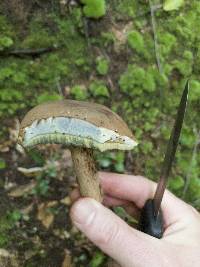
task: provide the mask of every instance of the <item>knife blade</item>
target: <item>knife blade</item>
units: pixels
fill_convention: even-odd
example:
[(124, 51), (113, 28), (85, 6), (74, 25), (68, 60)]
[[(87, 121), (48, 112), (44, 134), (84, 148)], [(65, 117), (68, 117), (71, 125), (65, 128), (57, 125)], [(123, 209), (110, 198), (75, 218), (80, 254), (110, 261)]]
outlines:
[(160, 209), (161, 204), (166, 187), (172, 165), (175, 155), (179, 141), (181, 131), (185, 115), (187, 105), (189, 88), (189, 79), (185, 86), (178, 109), (176, 118), (167, 147), (162, 168), (160, 177), (155, 194), (153, 199), (149, 199), (145, 204), (142, 210), (140, 219), (139, 224), (139, 230), (140, 230), (154, 237), (161, 238), (163, 234), (163, 222), (162, 213)]

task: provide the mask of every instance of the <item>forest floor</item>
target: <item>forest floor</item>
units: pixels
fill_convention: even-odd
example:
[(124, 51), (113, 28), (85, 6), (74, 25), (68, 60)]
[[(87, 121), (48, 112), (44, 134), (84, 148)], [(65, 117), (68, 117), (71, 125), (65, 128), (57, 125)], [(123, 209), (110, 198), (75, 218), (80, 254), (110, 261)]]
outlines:
[[(104, 267), (108, 258), (90, 243), (72, 224), (69, 217), (71, 190), (77, 186), (74, 175), (70, 152), (67, 148), (57, 145), (40, 146), (37, 150), (24, 151), (17, 143), (18, 133), (21, 119), (30, 108), (45, 101), (66, 98), (98, 102), (107, 106), (120, 114), (129, 125), (141, 145), (132, 152), (126, 153), (116, 152), (96, 153), (97, 164), (101, 170), (139, 174), (145, 175), (155, 181), (159, 175), (163, 156), (181, 93), (187, 78), (192, 77), (191, 86), (193, 90), (181, 141), (181, 148), (176, 155), (176, 165), (172, 172), (173, 178), (169, 185), (170, 190), (200, 210), (200, 165), (199, 148), (200, 130), (198, 114), (199, 110), (200, 84), (199, 80), (200, 68), (200, 54), (197, 49), (199, 42), (198, 36), (200, 7), (199, 2), (189, 3), (180, 11), (164, 12), (159, 1), (154, 1), (154, 6), (149, 6), (149, 1), (119, 0), (108, 1), (106, 14), (100, 19), (87, 18), (83, 12), (83, 6), (77, 1), (40, 1), (11, 0), (0, 3), (0, 74), (0, 116), (2, 123), (0, 136), (0, 267), (69, 267), (70, 261), (77, 267)], [(120, 207), (114, 211), (125, 220), (130, 219)]]

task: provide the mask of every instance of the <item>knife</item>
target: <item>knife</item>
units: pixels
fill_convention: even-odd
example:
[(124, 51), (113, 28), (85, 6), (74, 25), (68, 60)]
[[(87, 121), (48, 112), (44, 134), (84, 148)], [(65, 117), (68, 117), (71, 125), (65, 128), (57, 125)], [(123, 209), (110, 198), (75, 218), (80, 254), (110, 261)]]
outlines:
[(166, 187), (172, 165), (175, 155), (179, 141), (179, 139), (183, 123), (186, 110), (188, 97), (189, 87), (189, 79), (185, 86), (178, 109), (176, 118), (167, 147), (163, 164), (160, 177), (155, 194), (153, 199), (147, 200), (142, 210), (141, 215), (139, 222), (139, 230), (154, 237), (159, 238), (163, 237), (163, 219), (162, 212), (160, 209), (161, 204)]

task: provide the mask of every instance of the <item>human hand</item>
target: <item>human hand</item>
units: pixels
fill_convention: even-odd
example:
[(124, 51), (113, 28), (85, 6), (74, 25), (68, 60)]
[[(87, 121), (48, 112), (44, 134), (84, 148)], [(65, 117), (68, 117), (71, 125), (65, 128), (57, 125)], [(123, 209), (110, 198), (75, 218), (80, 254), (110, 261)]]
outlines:
[[(81, 198), (74, 203), (71, 210), (71, 218), (75, 225), (97, 246), (103, 251), (118, 262), (123, 267), (189, 267), (200, 267), (200, 255), (199, 251), (200, 243), (200, 214), (192, 207), (176, 197), (168, 191), (165, 192), (162, 204), (162, 209), (164, 221), (164, 234), (162, 239), (157, 239), (132, 228), (105, 206), (122, 206), (133, 215), (139, 217), (139, 211), (148, 199), (153, 198), (156, 186), (155, 183), (143, 177), (139, 176), (124, 175), (109, 173), (100, 173), (101, 185), (105, 195), (103, 205), (90, 198)], [(79, 196), (76, 191), (72, 197), (76, 200)]]

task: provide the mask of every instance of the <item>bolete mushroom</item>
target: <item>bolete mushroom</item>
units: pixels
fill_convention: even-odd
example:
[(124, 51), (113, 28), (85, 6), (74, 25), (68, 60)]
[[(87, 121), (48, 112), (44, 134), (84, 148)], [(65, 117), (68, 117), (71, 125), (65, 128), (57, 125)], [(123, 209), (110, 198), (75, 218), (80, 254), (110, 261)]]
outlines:
[(132, 150), (137, 144), (131, 132), (125, 122), (115, 113), (105, 106), (93, 103), (70, 100), (63, 100), (40, 104), (29, 111), (22, 121), (19, 136), (19, 141), (26, 149), (41, 144), (54, 143), (67, 145), (71, 151), (74, 167), (78, 182), (80, 186), (81, 195), (87, 197), (93, 198), (101, 202), (102, 198), (102, 194), (100, 188), (98, 176), (93, 157), (93, 149), (97, 149), (103, 151), (116, 149), (121, 150)]

